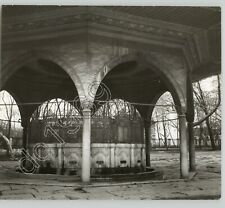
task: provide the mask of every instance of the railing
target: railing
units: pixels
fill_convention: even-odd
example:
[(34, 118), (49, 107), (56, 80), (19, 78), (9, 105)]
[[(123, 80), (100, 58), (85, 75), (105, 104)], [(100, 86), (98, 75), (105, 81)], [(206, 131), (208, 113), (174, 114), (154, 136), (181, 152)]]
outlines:
[[(152, 138), (154, 139), (151, 139), (151, 146), (152, 150), (162, 149), (165, 150), (169, 150), (179, 148), (180, 144), (180, 140), (176, 138), (177, 139), (167, 139), (166, 142), (164, 138), (156, 139)], [(196, 140), (195, 138), (195, 147), (198, 149), (210, 148), (211, 146), (211, 142), (209, 138), (203, 140), (203, 139), (201, 140), (197, 138)], [(214, 138), (215, 146), (219, 148), (221, 147), (221, 138)]]

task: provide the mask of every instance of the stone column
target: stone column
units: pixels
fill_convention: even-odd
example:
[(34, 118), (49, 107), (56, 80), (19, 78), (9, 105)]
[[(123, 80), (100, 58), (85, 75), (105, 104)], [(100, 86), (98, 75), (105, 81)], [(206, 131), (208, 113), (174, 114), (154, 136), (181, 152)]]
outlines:
[(181, 178), (188, 178), (189, 172), (188, 154), (188, 149), (187, 132), (186, 117), (183, 113), (183, 115), (179, 115), (179, 124), (180, 142), (180, 168)]
[(22, 141), (22, 145), (23, 149), (27, 150), (28, 140), (28, 124), (24, 122), (25, 123), (22, 123), (23, 128)]
[(22, 166), (25, 167), (26, 167), (26, 158), (27, 160), (26, 154), (28, 146), (28, 121), (26, 120), (22, 120), (22, 123), (21, 124), (23, 128), (22, 139), (22, 149), (23, 147), (22, 153), (22, 157), (24, 157), (24, 159), (22, 163)]
[(188, 122), (188, 127), (189, 143), (189, 167), (190, 171), (196, 171), (195, 158), (195, 142), (193, 132), (193, 124), (192, 122)]
[(145, 120), (144, 123), (145, 135), (144, 133), (145, 137), (145, 145), (146, 161), (146, 167), (150, 167), (150, 140), (149, 136), (150, 122), (147, 120)]
[(186, 90), (187, 102), (187, 108), (186, 117), (188, 124), (188, 129), (189, 147), (189, 167), (190, 171), (194, 171), (196, 170), (195, 159), (195, 145), (193, 129), (194, 115), (194, 107), (193, 94), (193, 90), (191, 74), (192, 73), (188, 72), (187, 77), (186, 83), (186, 87), (187, 91)]
[(90, 164), (91, 156), (90, 154), (91, 152), (90, 146), (91, 142), (91, 109), (87, 108), (84, 108), (83, 111), (83, 128), (82, 145), (82, 172), (81, 176), (82, 178), (82, 182), (89, 182), (90, 180), (90, 176), (91, 162)]

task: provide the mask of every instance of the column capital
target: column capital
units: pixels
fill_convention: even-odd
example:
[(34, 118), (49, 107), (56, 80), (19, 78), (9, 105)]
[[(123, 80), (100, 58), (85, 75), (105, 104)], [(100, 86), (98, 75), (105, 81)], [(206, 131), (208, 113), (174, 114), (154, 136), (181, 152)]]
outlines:
[(93, 107), (93, 102), (89, 100), (85, 100), (81, 101), (81, 106), (83, 113), (85, 111), (86, 112), (91, 111)]
[(91, 112), (92, 111), (91, 108), (83, 108), (82, 112)]
[(83, 118), (88, 119), (92, 118), (91, 117), (92, 110), (89, 108), (85, 108), (82, 110)]

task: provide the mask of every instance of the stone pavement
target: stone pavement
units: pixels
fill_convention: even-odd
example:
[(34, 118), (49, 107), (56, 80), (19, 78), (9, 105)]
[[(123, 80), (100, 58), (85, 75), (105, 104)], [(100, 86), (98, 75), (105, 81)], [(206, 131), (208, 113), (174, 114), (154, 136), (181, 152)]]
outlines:
[(85, 185), (78, 181), (72, 176), (46, 176), (42, 178), (34, 176), (33, 177), (27, 177), (22, 174), (8, 174), (15, 170), (16, 161), (0, 161), (0, 199), (70, 199), (74, 200), (81, 199), (131, 199), (135, 200), (154, 199), (219, 199), (221, 192), (221, 175), (220, 171), (221, 155), (221, 151), (202, 151), (200, 152), (196, 152), (197, 172), (196, 176), (190, 180), (183, 180), (179, 179), (179, 152), (153, 152), (151, 155), (151, 165), (159, 170), (163, 170), (165, 174), (165, 180), (157, 181), (132, 182), (130, 183), (126, 182), (118, 184), (119, 183), (94, 182), (88, 185)]

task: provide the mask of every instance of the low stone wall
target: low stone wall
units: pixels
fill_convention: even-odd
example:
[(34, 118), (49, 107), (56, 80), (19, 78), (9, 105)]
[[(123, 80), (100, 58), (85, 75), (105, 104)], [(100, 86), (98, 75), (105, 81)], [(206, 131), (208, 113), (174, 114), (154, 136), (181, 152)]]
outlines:
[[(91, 146), (91, 171), (93, 175), (97, 170), (104, 168), (130, 167), (141, 167), (145, 166), (145, 148), (144, 144), (127, 144), (119, 143), (121, 144), (109, 143), (92, 143)], [(53, 143), (55, 144), (44, 144), (44, 148), (40, 149), (34, 147), (38, 147), (38, 144), (30, 144), (28, 148), (29, 154), (33, 157), (37, 161), (41, 168), (46, 168), (47, 166), (56, 169), (59, 174), (63, 168), (67, 172), (75, 171), (79, 175), (80, 175), (82, 156), (82, 145), (79, 143), (73, 143), (59, 144)]]

